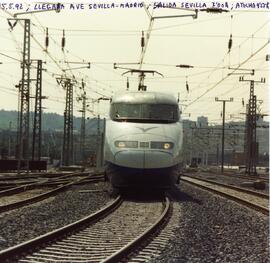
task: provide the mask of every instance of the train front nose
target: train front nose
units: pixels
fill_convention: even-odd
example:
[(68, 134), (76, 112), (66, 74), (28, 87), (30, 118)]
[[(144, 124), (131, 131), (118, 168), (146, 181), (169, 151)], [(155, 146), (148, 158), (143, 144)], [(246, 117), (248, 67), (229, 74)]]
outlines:
[(132, 168), (140, 168), (144, 169), (159, 168), (171, 167), (173, 164), (173, 159), (172, 154), (168, 152), (143, 150), (139, 151), (124, 151), (117, 152), (114, 157), (115, 159), (115, 164), (121, 166)]
[(177, 143), (170, 137), (158, 134), (152, 134), (140, 133), (132, 134), (119, 136), (118, 138), (113, 141), (113, 163), (116, 165), (129, 168), (148, 169), (153, 169), (165, 168), (170, 167), (174, 165), (175, 155), (177, 148)]

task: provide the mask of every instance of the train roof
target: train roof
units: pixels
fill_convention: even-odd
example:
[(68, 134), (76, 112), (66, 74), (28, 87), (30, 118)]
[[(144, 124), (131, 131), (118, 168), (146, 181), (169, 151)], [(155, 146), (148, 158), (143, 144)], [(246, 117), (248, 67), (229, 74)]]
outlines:
[(125, 92), (115, 94), (112, 98), (112, 103), (125, 103), (138, 104), (142, 103), (157, 104), (171, 104), (176, 105), (178, 104), (176, 99), (173, 95), (159, 92), (149, 92), (145, 91), (129, 92), (125, 91)]

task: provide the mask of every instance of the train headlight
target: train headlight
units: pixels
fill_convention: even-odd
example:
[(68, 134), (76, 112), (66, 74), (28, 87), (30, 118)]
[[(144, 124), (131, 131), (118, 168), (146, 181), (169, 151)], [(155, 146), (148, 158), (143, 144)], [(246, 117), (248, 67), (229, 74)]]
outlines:
[(151, 142), (151, 148), (154, 149), (162, 149), (169, 150), (173, 148), (174, 146), (175, 145), (171, 142)]
[(115, 141), (115, 143), (114, 143), (116, 147), (121, 148), (138, 148), (138, 141)]
[(169, 143), (164, 143), (163, 148), (164, 146), (164, 149), (168, 150), (166, 149), (171, 149), (172, 147), (173, 146)]

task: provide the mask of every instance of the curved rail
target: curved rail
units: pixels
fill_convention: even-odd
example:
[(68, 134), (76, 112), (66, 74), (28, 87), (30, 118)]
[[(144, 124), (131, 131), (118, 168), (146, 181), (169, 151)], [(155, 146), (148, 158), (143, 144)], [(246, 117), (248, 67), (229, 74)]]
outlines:
[[(269, 183), (269, 178), (262, 176), (258, 175), (260, 176), (248, 176), (240, 174), (236, 174), (236, 177), (249, 180), (253, 181), (256, 180), (260, 180), (266, 183)], [(235, 175), (224, 174), (226, 175), (224, 176), (232, 177)]]
[(251, 194), (248, 190), (240, 188), (242, 190), (239, 194), (239, 188), (233, 186), (232, 188), (230, 185), (221, 185), (221, 183), (217, 183), (212, 181), (200, 179), (189, 177), (183, 177), (182, 175), (181, 180), (183, 181), (194, 185), (209, 191), (211, 191), (215, 193), (223, 196), (246, 205), (264, 214), (269, 215), (268, 199), (263, 198), (265, 197), (256, 196), (255, 197), (254, 192), (253, 190)]
[[(37, 181), (28, 183), (22, 182), (19, 186), (11, 187), (7, 189), (0, 191), (0, 197), (2, 196), (6, 196), (15, 194), (36, 188), (36, 187), (40, 187), (41, 185), (45, 185), (46, 183), (55, 182), (58, 180), (64, 180), (69, 177), (76, 175), (82, 175), (85, 173), (79, 172), (81, 173), (76, 172), (78, 173), (67, 174), (65, 173), (61, 174), (57, 174), (56, 177), (52, 178), (51, 177), (47, 178), (41, 178), (40, 177), (41, 181)], [(12, 180), (15, 178), (5, 178), (5, 180)], [(26, 179), (24, 178), (20, 178), (16, 177), (16, 179)], [(36, 178), (34, 179), (38, 179), (40, 178)]]
[(118, 262), (122, 259), (128, 256), (130, 252), (138, 247), (141, 243), (149, 238), (163, 223), (165, 221), (170, 209), (170, 201), (168, 197), (166, 197), (166, 201), (164, 210), (160, 217), (158, 218), (154, 224), (147, 229), (139, 236), (135, 239), (119, 250), (117, 251), (109, 257), (102, 261), (104, 263), (109, 263)]
[[(71, 224), (71, 226), (63, 228), (40, 237), (0, 252), (0, 262), (8, 262), (16, 258), (18, 262), (50, 261), (79, 262), (118, 262), (122, 259), (127, 259), (131, 252), (138, 253), (141, 248), (142, 242), (145, 244), (153, 238), (153, 233), (159, 233), (160, 228), (164, 226), (171, 206), (168, 198), (166, 198), (166, 204), (162, 205), (161, 200), (157, 202), (135, 202), (128, 200), (125, 201), (118, 197), (113, 209), (109, 209), (106, 213), (93, 219), (85, 221), (78, 226), (78, 222)], [(132, 231), (128, 231), (131, 227), (135, 227)]]
[[(231, 174), (226, 172), (226, 171), (222, 174), (221, 174), (222, 176), (238, 178), (254, 181), (255, 180), (260, 180), (266, 183), (269, 183), (269, 177), (266, 177), (262, 175), (253, 175), (255, 176), (240, 174), (242, 173), (237, 173)], [(217, 171), (202, 171), (203, 173), (210, 174), (217, 173)]]
[(227, 188), (236, 190), (241, 192), (246, 193), (257, 196), (267, 199), (269, 199), (269, 195), (264, 193), (262, 193), (257, 191), (249, 190), (245, 188), (232, 185), (230, 185), (223, 183), (211, 180), (198, 177), (194, 176), (184, 175), (185, 176), (199, 180), (206, 182), (212, 183), (220, 186), (227, 187)]
[(60, 238), (69, 234), (70, 233), (79, 229), (86, 225), (91, 224), (103, 217), (112, 212), (120, 206), (123, 200), (119, 195), (115, 200), (103, 208), (93, 214), (82, 219), (76, 222), (70, 224), (61, 228), (48, 233), (41, 236), (2, 251), (0, 251), (0, 262), (8, 262), (13, 259), (17, 258), (21, 255), (26, 253), (36, 247), (41, 246), (52, 241)]
[[(37, 182), (32, 182), (34, 183), (25, 184), (20, 186), (9, 188), (5, 190), (0, 191), (0, 197), (16, 194), (23, 192), (27, 190), (30, 190), (35, 188), (37, 184)], [(48, 180), (44, 180), (45, 183)]]
[[(65, 184), (58, 187), (57, 188), (35, 196), (27, 199), (12, 203), (5, 205), (0, 206), (0, 213), (1, 213), (22, 207), (31, 204), (38, 202), (53, 196), (65, 190), (73, 185), (92, 182), (97, 182), (104, 178), (94, 176), (92, 179), (92, 177), (88, 178), (84, 178), (71, 182)], [(16, 194), (25, 191), (40, 187), (44, 184), (47, 186), (48, 181), (45, 181), (41, 182), (23, 186), (6, 192), (6, 195)]]

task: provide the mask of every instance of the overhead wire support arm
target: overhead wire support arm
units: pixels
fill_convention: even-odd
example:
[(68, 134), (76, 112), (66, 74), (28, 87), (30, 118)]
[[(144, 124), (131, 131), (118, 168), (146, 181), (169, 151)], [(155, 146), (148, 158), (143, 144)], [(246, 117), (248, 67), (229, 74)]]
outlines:
[(139, 76), (139, 81), (138, 90), (146, 91), (147, 87), (148, 86), (144, 85), (144, 80), (146, 75), (144, 74), (153, 74), (151, 75), (157, 74), (163, 77), (164, 77), (163, 74), (162, 74), (155, 70), (148, 70), (136, 69), (124, 68), (120, 68), (122, 69), (126, 69), (127, 71), (121, 74), (124, 75), (125, 75), (129, 73), (134, 74), (132, 73), (137, 73)]
[(174, 18), (189, 17), (193, 17), (191, 18), (196, 19), (197, 17), (197, 10), (194, 16), (194, 14), (182, 15), (176, 15), (162, 16), (158, 16), (152, 17), (153, 21), (155, 19), (161, 19)]
[(194, 68), (194, 66), (190, 65), (182, 64), (178, 64), (180, 65), (176, 65), (176, 67), (183, 68)]
[(147, 70), (133, 69), (129, 69), (129, 70), (121, 74), (124, 75), (129, 73), (134, 74), (132, 73), (146, 74), (144, 73), (148, 74), (152, 74), (154, 75), (155, 73), (163, 77), (164, 77), (164, 75), (155, 70)]
[(169, 18), (187, 17), (192, 17), (193, 19), (197, 19), (198, 17), (198, 12), (201, 11), (206, 11), (206, 9), (190, 9), (178, 7), (164, 7), (164, 9), (171, 9), (185, 11), (194, 12), (194, 14), (181, 15), (165, 16), (158, 16), (154, 17), (150, 15), (152, 18), (152, 19)]
[(83, 65), (87, 64), (90, 69), (91, 62), (80, 62), (76, 61), (78, 62), (74, 61), (66, 61), (65, 59), (64, 63), (69, 64), (78, 64)]
[(57, 13), (59, 13), (61, 9), (61, 5), (62, 5), (61, 3), (57, 3), (56, 5), (55, 3), (55, 7), (51, 9), (39, 10), (28, 11), (22, 12), (17, 13), (13, 14), (13, 17), (17, 17), (17, 16), (29, 14), (40, 13), (44, 12), (55, 11)]
[(204, 9), (199, 9), (199, 11), (204, 11), (208, 13), (213, 13), (214, 14), (226, 12), (228, 12), (230, 11), (225, 9), (219, 8), (208, 8)]
[(247, 82), (260, 83), (265, 83), (266, 81), (266, 79), (265, 78), (261, 78), (261, 80), (256, 80), (258, 81), (254, 80), (248, 80), (243, 78), (245, 77), (241, 77), (240, 76), (239, 81)]
[(90, 63), (88, 66), (84, 66), (72, 68), (62, 69), (63, 73), (64, 72), (72, 70), (83, 69), (90, 69)]
[(130, 63), (114, 63), (113, 66), (114, 69), (129, 69), (129, 68), (118, 66), (119, 65), (138, 65), (141, 63), (137, 62), (132, 62)]
[(110, 101), (111, 99), (112, 98), (104, 97), (99, 97), (97, 100), (98, 102), (102, 100), (105, 101)]
[[(229, 70), (233, 70), (233, 72), (232, 73), (228, 73), (228, 76), (235, 75), (252, 75), (252, 77), (255, 73), (255, 71), (256, 70), (252, 69), (236, 68), (228, 67)], [(234, 71), (245, 71), (247, 72), (239, 73)]]
[(91, 67), (91, 63), (89, 62), (74, 62), (64, 61), (64, 63), (69, 64), (86, 65), (84, 66), (72, 68), (64, 69), (61, 70), (64, 72), (72, 70), (83, 69), (83, 68), (90, 69)]
[[(146, 74), (153, 74), (151, 75), (157, 74), (163, 77), (165, 76), (159, 72), (155, 70), (148, 70), (136, 69), (125, 67), (121, 67), (117, 66), (117, 63), (114, 63), (114, 69), (118, 69), (127, 70), (126, 72), (122, 73), (122, 77), (123, 76), (129, 73), (134, 74), (132, 73), (137, 73), (139, 76), (139, 83), (138, 90), (141, 90), (146, 91), (146, 87), (147, 88), (144, 84), (145, 73)], [(131, 64), (140, 64), (138, 63), (128, 63)], [(129, 81), (128, 84), (128, 88), (126, 89), (129, 89)]]

